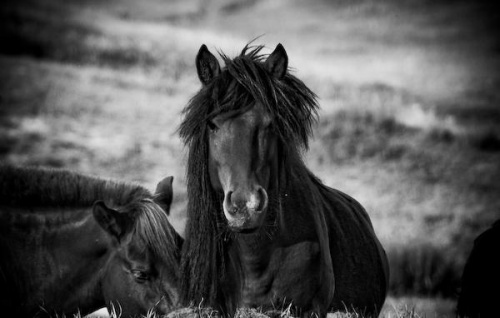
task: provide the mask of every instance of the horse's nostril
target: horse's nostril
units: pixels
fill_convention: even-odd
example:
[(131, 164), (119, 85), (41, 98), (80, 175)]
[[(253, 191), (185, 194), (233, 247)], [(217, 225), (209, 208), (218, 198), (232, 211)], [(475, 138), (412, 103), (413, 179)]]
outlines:
[(237, 209), (234, 208), (234, 205), (232, 201), (232, 197), (233, 191), (229, 191), (225, 196), (224, 203), (225, 209), (228, 213), (233, 214), (234, 214)]
[(258, 193), (259, 201), (259, 205), (257, 209), (257, 211), (262, 211), (265, 209), (266, 209), (268, 201), (268, 197), (266, 192), (264, 188), (260, 187), (259, 186)]

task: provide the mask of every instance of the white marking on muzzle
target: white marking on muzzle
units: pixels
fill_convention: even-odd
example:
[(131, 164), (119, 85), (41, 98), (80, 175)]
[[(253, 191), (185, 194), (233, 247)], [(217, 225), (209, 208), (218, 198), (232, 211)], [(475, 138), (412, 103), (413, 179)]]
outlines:
[(246, 203), (246, 205), (247, 209), (252, 210), (257, 210), (260, 204), (259, 199), (255, 194), (251, 194), (249, 199)]

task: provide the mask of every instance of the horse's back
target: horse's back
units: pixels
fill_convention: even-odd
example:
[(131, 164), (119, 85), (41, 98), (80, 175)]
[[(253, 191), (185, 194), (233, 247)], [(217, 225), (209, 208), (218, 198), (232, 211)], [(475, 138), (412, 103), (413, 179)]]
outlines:
[(333, 304), (333, 309), (342, 310), (348, 309), (352, 306), (360, 312), (372, 313), (379, 312), (385, 300), (388, 286), (389, 270), (386, 254), (375, 233), (370, 219), (364, 208), (354, 199), (341, 191), (321, 185), (320, 187), (323, 199), (323, 207), (329, 231), (330, 250), (335, 278), (335, 290)]

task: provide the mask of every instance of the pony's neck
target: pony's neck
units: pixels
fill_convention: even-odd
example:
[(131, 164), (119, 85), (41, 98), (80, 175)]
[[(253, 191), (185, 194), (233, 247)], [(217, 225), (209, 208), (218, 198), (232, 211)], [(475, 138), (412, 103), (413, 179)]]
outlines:
[[(43, 299), (51, 308), (64, 311), (79, 308), (82, 313), (89, 313), (105, 305), (100, 288), (102, 274), (108, 260), (112, 255), (108, 238), (92, 216), (91, 209), (55, 209), (43, 211), (36, 213), (30, 210), (3, 206), (0, 215), (0, 241), (12, 243), (0, 246), (2, 252), (9, 256), (8, 261), (0, 258), (0, 266), (6, 272), (20, 272), (26, 274), (0, 278), (5, 290), (18, 291), (11, 296), (17, 299), (26, 299), (31, 300), (23, 306), (28, 315), (39, 311), (39, 300)], [(23, 249), (15, 248), (23, 245)]]
[(258, 233), (254, 234), (246, 234), (238, 235), (237, 244), (238, 252), (239, 256), (238, 256), (242, 272), (242, 273), (247, 279), (251, 279), (254, 277), (259, 277), (271, 261), (274, 248), (273, 245), (273, 239), (264, 234)]
[[(74, 291), (64, 299), (65, 306), (74, 307), (77, 303), (79, 310), (83, 313), (90, 313), (102, 307), (106, 306), (102, 288), (108, 265), (115, 252), (109, 237), (97, 223), (92, 216), (86, 222), (75, 226), (75, 228), (67, 230), (73, 238), (73, 242), (68, 244), (72, 255), (72, 260), (68, 260), (65, 266), (70, 266), (72, 273), (68, 273), (67, 288)], [(61, 255), (61, 259), (64, 259), (64, 255)], [(80, 282), (78, 285), (76, 281)]]
[[(53, 290), (71, 291), (59, 299), (60, 304), (60, 308), (78, 308), (81, 313), (90, 313), (106, 305), (104, 299), (102, 288), (102, 283), (109, 260), (113, 257), (114, 251), (109, 237), (92, 216), (91, 210), (87, 210), (84, 216), (78, 218), (57, 230), (53, 228), (53, 231), (57, 231), (57, 237), (64, 238), (65, 249), (51, 255), (59, 260), (57, 262), (59, 269), (55, 271), (60, 273), (64, 278), (63, 280), (51, 276), (47, 277), (45, 284), (49, 282), (54, 285)], [(54, 250), (53, 246), (47, 246), (46, 251)]]

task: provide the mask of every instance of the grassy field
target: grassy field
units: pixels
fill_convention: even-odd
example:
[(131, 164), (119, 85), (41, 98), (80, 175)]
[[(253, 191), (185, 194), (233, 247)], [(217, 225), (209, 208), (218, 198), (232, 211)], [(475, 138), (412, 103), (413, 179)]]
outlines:
[(391, 295), (386, 304), (384, 317), (399, 317), (393, 309), (413, 307), (420, 316), (437, 317), (452, 315), (463, 265), (474, 238), (500, 216), (500, 106), (499, 42), (493, 31), (499, 22), (486, 1), (479, 5), (460, 1), (432, 3), (422, 0), (384, 1), (241, 1), (235, 0), (201, 1), (92, 1), (26, 1), (5, 2), (0, 9), (0, 33), (3, 41), (0, 50), (0, 161), (18, 164), (62, 167), (107, 177), (138, 181), (151, 188), (167, 174), (175, 177), (172, 223), (182, 234), (185, 221), (185, 150), (176, 133), (182, 109), (199, 88), (193, 58), (203, 42), (214, 52), (219, 49), (234, 57), (248, 41), (256, 37), (271, 50), (279, 42), (286, 47), (294, 73), (318, 94), (322, 109), (310, 150), (306, 155), (309, 166), (327, 184), (352, 195), (367, 208), (379, 237), (388, 252), (391, 265)]

